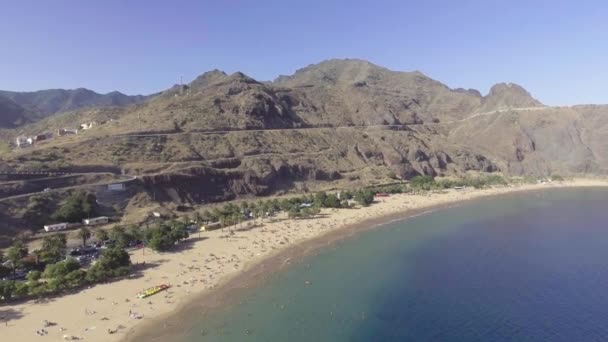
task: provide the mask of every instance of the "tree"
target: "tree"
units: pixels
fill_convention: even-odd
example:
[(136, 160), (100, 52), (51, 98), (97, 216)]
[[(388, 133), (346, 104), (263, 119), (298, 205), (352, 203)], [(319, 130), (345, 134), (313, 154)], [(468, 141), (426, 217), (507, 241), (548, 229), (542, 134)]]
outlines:
[(410, 184), (412, 188), (424, 190), (430, 190), (436, 182), (432, 176), (415, 176), (410, 180)]
[(105, 241), (109, 239), (109, 235), (107, 231), (103, 229), (97, 229), (95, 232), (95, 238), (99, 241)]
[(357, 191), (354, 196), (354, 200), (358, 202), (360, 205), (364, 206), (368, 206), (373, 202), (374, 198), (374, 192), (371, 190), (367, 189), (363, 189), (358, 191)]
[(78, 287), (84, 284), (86, 279), (86, 272), (82, 270), (74, 270), (66, 275), (65, 278), (66, 284), (67, 282), (68, 287)]
[(348, 200), (352, 199), (354, 195), (353, 194), (351, 191), (344, 191), (340, 193), (340, 199), (343, 200)]
[(291, 219), (300, 217), (302, 214), (298, 207), (294, 206), (288, 210), (288, 218), (292, 218)]
[(74, 222), (79, 222), (83, 219), (89, 217), (94, 214), (96, 199), (94, 194), (83, 192), (78, 192), (71, 195), (55, 213), (51, 216), (55, 221)]
[(28, 255), (28, 250), (26, 246), (21, 241), (17, 240), (13, 244), (7, 251), (7, 258), (10, 262), (11, 260), (13, 274), (15, 274), (17, 268), (23, 266), (23, 258)]
[(7, 301), (11, 299), (15, 291), (15, 282), (13, 281), (6, 281), (0, 280), (0, 297), (3, 301)]
[(127, 228), (126, 232), (129, 243), (134, 241), (143, 239), (143, 233), (139, 226), (135, 225), (136, 224), (132, 224), (127, 227)]
[(216, 221), (213, 216), (209, 210), (205, 210), (202, 212), (202, 216), (201, 218), (204, 223), (212, 222)]
[(2, 265), (0, 265), (0, 278), (3, 278), (11, 274), (12, 272), (11, 268), (6, 267)]
[(98, 261), (90, 268), (85, 277), (86, 281), (93, 283), (103, 281), (109, 278), (117, 277), (127, 275), (130, 271), (131, 263), (129, 254), (123, 249), (114, 247), (104, 251)]
[(326, 195), (323, 205), (324, 207), (333, 208), (340, 208), (341, 206), (340, 200), (338, 198), (335, 194), (328, 194), (330, 195)]
[(148, 246), (157, 251), (164, 251), (168, 250), (174, 246), (176, 242), (186, 239), (189, 235), (185, 225), (178, 222), (172, 222), (169, 224), (164, 224), (156, 228), (150, 229), (145, 232), (145, 239)]
[(67, 258), (66, 260), (52, 264), (47, 265), (42, 275), (46, 279), (62, 279), (68, 274), (73, 271), (80, 269), (80, 263), (73, 258)]
[(85, 227), (83, 227), (79, 229), (76, 234), (77, 237), (82, 240), (82, 244), (83, 248), (86, 247), (86, 241), (91, 237), (91, 233), (89, 229)]
[(213, 222), (217, 222), (218, 221), (223, 217), (223, 212), (219, 209), (214, 207), (210, 214), (210, 217)]
[(187, 214), (183, 216), (181, 222), (182, 222), (187, 225), (191, 223), (191, 218)]
[(23, 297), (27, 296), (29, 293), (29, 287), (27, 282), (19, 282), (15, 283), (15, 288), (13, 294), (14, 296)]
[(281, 210), (286, 211), (287, 211), (292, 207), (292, 203), (287, 199), (282, 199), (284, 200), (281, 200), (279, 205)]
[(65, 251), (67, 243), (66, 234), (56, 234), (54, 235), (48, 235), (43, 238), (42, 246), (40, 250), (41, 256), (41, 260), (46, 263), (52, 263), (62, 259), (65, 254)]
[(42, 254), (40, 250), (37, 249), (32, 251), (31, 254), (33, 254), (35, 259), (35, 264), (37, 267), (40, 263), (41, 255)]
[(30, 272), (27, 275), (27, 280), (30, 281), (37, 281), (41, 278), (42, 272), (35, 270)]
[(319, 206), (324, 206), (327, 198), (327, 194), (323, 191), (319, 192), (317, 192), (314, 197), (314, 203)]
[(110, 234), (110, 239), (115, 241), (115, 246), (119, 248), (126, 248), (132, 240), (130, 236), (126, 231), (124, 227), (120, 226), (114, 226), (111, 230), (109, 236)]
[(203, 217), (200, 213), (200, 212), (197, 211), (194, 216), (195, 223), (198, 225), (200, 225), (203, 221)]

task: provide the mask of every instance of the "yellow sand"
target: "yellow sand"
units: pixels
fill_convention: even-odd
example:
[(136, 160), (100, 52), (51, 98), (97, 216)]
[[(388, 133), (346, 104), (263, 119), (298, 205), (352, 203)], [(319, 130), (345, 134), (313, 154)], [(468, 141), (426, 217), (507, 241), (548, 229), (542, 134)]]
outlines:
[[(134, 252), (130, 257), (135, 265), (145, 263), (145, 268), (138, 277), (95, 286), (91, 288), (40, 303), (33, 301), (0, 307), (0, 316), (6, 315), (12, 317), (7, 325), (0, 319), (0, 335), (3, 341), (24, 341), (61, 340), (64, 335), (72, 335), (93, 342), (108, 342), (121, 340), (129, 330), (141, 323), (170, 312), (196, 294), (207, 291), (251, 265), (285, 247), (367, 219), (439, 205), (452, 203), (480, 197), (517, 191), (557, 187), (590, 186), (607, 186), (608, 182), (597, 180), (576, 180), (567, 182), (502, 187), (482, 190), (468, 189), (421, 195), (411, 195), (403, 194), (382, 198), (370, 207), (358, 209), (328, 209), (323, 211), (323, 217), (305, 220), (279, 220), (275, 222), (265, 221), (263, 226), (245, 231), (237, 231), (233, 236), (228, 236), (227, 230), (208, 232), (193, 235), (190, 241), (178, 252), (159, 254), (147, 249)], [(170, 283), (174, 288), (145, 299), (138, 299), (134, 296), (138, 291), (162, 283)], [(45, 328), (49, 333), (43, 337), (37, 335), (36, 331)], [(44, 328), (44, 319), (58, 324)], [(110, 335), (108, 329), (118, 331)]]

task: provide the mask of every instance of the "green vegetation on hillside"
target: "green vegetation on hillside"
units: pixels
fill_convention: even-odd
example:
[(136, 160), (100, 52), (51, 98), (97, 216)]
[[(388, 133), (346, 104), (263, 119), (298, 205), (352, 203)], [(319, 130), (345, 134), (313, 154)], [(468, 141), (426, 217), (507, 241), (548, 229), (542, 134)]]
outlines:
[(95, 195), (87, 192), (76, 192), (67, 198), (61, 207), (52, 215), (52, 219), (61, 222), (79, 222), (88, 217), (94, 216), (95, 212), (96, 200)]

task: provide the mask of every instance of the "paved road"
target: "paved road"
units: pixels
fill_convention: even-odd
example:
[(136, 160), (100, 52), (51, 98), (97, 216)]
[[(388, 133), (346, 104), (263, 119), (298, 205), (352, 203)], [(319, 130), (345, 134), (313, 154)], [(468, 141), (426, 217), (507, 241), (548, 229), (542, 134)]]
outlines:
[[(98, 186), (102, 186), (112, 184), (116, 184), (129, 182), (137, 179), (137, 176), (120, 175), (122, 179), (116, 179), (111, 181), (107, 181), (91, 183), (75, 185), (64, 187), (60, 187), (51, 189), (47, 191), (41, 191), (11, 196), (0, 198), (0, 202), (8, 200), (26, 197), (32, 196), (38, 194), (46, 194), (61, 191), (80, 188)], [(105, 173), (98, 173), (90, 172), (88, 173), (70, 173), (70, 175), (89, 175), (93, 174), (104, 175), (116, 175), (116, 174), (104, 172)]]

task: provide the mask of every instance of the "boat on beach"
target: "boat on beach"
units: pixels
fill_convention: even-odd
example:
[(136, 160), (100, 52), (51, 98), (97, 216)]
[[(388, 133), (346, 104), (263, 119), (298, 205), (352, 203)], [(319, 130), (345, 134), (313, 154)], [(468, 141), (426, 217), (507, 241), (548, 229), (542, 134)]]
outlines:
[(151, 287), (142, 291), (138, 293), (137, 294), (137, 298), (146, 298), (150, 296), (154, 295), (171, 287), (171, 286), (166, 284), (162, 284), (160, 285)]

